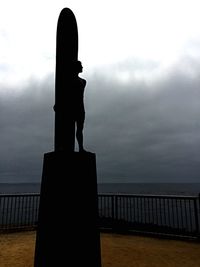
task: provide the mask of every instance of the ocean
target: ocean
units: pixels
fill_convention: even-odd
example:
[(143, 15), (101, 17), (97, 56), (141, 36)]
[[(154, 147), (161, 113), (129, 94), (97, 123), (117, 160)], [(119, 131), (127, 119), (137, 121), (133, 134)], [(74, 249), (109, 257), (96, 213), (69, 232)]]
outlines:
[[(146, 194), (167, 195), (176, 195), (197, 196), (200, 192), (200, 183), (98, 183), (98, 193), (107, 193), (142, 194)], [(0, 183), (0, 194), (4, 194), (27, 193), (40, 193), (40, 183)]]

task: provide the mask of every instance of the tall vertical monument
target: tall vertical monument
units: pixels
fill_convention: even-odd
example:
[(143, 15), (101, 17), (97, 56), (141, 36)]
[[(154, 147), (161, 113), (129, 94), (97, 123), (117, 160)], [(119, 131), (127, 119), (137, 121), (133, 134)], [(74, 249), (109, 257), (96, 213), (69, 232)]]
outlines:
[(75, 126), (73, 118), (74, 113), (73, 100), (75, 96), (73, 89), (76, 77), (75, 69), (75, 65), (78, 59), (78, 32), (76, 19), (72, 11), (68, 8), (64, 8), (61, 12), (59, 18), (58, 17), (56, 44), (56, 58), (55, 93), (55, 107), (54, 105), (55, 113), (55, 151), (61, 150), (70, 151), (74, 151), (75, 130)]
[(44, 154), (43, 168), (40, 195), (40, 202), (35, 252), (34, 267), (67, 266), (80, 266), (80, 264), (89, 267), (101, 267), (100, 235), (98, 228), (98, 204), (97, 185), (96, 162), (95, 154), (88, 152), (81, 153), (74, 151), (75, 137), (75, 119), (74, 114), (77, 114), (76, 98), (78, 95), (76, 89), (78, 50), (78, 33), (76, 19), (72, 11), (68, 8), (64, 8), (59, 15), (57, 27), (56, 52), (56, 70), (55, 93), (55, 140), (54, 151)]

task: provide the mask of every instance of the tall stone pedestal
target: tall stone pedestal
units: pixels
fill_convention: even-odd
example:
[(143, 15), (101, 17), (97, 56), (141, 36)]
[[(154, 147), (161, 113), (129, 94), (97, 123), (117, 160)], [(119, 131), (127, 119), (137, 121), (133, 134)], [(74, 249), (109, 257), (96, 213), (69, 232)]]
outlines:
[(97, 224), (98, 216), (98, 201), (97, 186), (96, 161), (94, 153), (82, 153), (74, 152), (70, 153), (64, 152), (51, 152), (44, 155), (44, 159), (40, 198), (39, 218), (36, 241), (34, 267), (56, 267), (64, 266), (77, 267), (81, 266), (94, 267), (101, 267), (100, 236)]

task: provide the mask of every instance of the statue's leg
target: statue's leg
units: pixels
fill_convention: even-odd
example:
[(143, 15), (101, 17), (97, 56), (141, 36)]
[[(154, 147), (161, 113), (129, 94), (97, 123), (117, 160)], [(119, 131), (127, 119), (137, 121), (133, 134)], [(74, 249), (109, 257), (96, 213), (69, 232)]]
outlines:
[(72, 153), (75, 149), (75, 121), (70, 119), (68, 123), (66, 125), (64, 140), (65, 139), (64, 143), (65, 145), (65, 150), (68, 151), (72, 151)]
[(79, 147), (79, 150), (80, 152), (84, 150), (83, 143), (83, 132), (84, 122), (83, 120), (79, 120), (78, 119), (77, 124), (76, 136)]

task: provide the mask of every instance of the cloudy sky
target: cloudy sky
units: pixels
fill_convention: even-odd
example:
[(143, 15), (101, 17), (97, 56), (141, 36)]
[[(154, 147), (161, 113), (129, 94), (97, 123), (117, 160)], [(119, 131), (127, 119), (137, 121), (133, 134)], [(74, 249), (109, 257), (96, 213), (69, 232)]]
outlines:
[(200, 21), (199, 11), (200, 5), (199, 0), (125, 0), (121, 1), (111, 0), (73, 0), (69, 1), (25, 0), (5, 0), (0, 5), (0, 169), (0, 182), (40, 182), (44, 152), (53, 151), (54, 112), (52, 108), (54, 104), (55, 56), (57, 19), (62, 8), (67, 7), (71, 8), (77, 19), (79, 35), (79, 58), (85, 67), (81, 76), (88, 80), (85, 95), (86, 117), (84, 136), (86, 149), (95, 153), (97, 158), (98, 182), (199, 182), (200, 160)]

